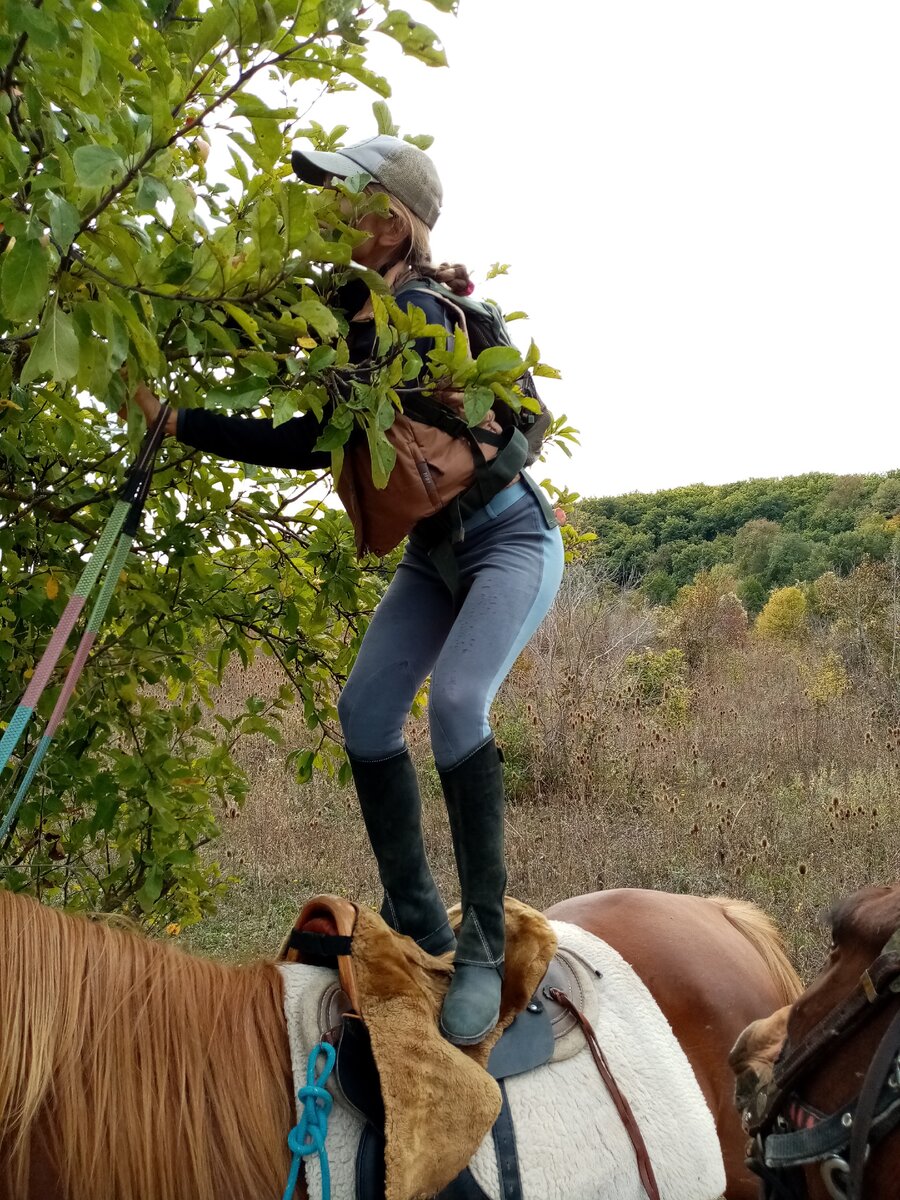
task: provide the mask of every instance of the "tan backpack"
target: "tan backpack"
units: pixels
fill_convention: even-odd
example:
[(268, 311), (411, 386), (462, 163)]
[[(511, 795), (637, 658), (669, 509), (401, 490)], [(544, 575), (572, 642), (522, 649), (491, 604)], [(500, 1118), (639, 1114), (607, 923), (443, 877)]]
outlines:
[[(447, 392), (439, 396), (406, 401), (404, 413), (398, 413), (386, 436), (396, 450), (396, 460), (385, 489), (375, 487), (368, 444), (363, 438), (347, 445), (341, 473), (335, 486), (354, 528), (358, 553), (388, 554), (423, 520), (436, 515), (472, 486), (480, 460), (490, 463), (498, 453), (503, 432), (491, 409), (477, 430), (493, 436), (493, 441), (483, 441), (465, 422), (462, 392)], [(423, 414), (426, 401), (432, 418), (441, 419), (436, 406), (443, 406), (447, 418), (439, 425), (411, 416), (413, 411)]]

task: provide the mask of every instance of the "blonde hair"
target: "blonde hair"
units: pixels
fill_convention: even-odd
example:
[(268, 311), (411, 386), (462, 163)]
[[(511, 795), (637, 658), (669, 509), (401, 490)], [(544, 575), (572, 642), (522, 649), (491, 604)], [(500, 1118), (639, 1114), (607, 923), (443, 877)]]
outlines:
[(0, 889), (0, 1011), (4, 1027), (0, 1055), (0, 1196), (31, 1196), (36, 1181), (59, 1173), (60, 1193), (72, 1200), (111, 1196), (129, 1200), (182, 1196), (197, 1200), (252, 1200), (282, 1194), (290, 1162), (285, 1137), (293, 1122), (292, 1082), (279, 971), (272, 962), (234, 968), (188, 956), (175, 948), (107, 925), (73, 917)]
[(427, 272), (433, 269), (430, 239), (430, 230), (423, 220), (414, 213), (408, 206), (393, 195), (388, 194), (391, 211), (405, 225), (409, 240), (405, 258), (411, 269), (417, 273)]
[(380, 191), (388, 197), (391, 215), (400, 220), (407, 234), (408, 242), (403, 258), (409, 270), (409, 275), (434, 279), (443, 284), (458, 295), (466, 295), (473, 291), (468, 269), (462, 264), (433, 264), (429, 226), (397, 197), (376, 185), (369, 185), (373, 191)]

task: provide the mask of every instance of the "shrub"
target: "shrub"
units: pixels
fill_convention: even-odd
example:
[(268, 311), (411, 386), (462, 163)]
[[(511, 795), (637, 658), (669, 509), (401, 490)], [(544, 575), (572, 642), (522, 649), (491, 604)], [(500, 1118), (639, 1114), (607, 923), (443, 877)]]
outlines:
[(756, 621), (755, 630), (760, 637), (778, 639), (788, 641), (799, 641), (804, 639), (808, 632), (807, 602), (804, 593), (797, 587), (786, 587), (773, 592)]

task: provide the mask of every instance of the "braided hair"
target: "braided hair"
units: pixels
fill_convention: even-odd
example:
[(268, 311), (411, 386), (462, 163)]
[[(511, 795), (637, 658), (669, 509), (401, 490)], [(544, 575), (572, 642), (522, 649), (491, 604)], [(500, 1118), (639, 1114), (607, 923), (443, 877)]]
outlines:
[(407, 228), (409, 239), (405, 254), (405, 259), (411, 275), (435, 280), (459, 296), (469, 296), (475, 289), (466, 266), (460, 263), (452, 264), (447, 263), (435, 264), (431, 261), (430, 230), (426, 224), (401, 201), (388, 193), (391, 211)]

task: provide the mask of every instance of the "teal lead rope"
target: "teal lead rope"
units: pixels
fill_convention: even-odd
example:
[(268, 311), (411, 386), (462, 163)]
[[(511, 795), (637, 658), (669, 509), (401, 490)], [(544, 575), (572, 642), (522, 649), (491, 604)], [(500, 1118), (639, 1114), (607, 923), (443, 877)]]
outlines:
[[(314, 1153), (318, 1155), (322, 1179), (322, 1200), (330, 1200), (330, 1173), (325, 1144), (327, 1133), (327, 1123), (333, 1102), (332, 1097), (324, 1086), (335, 1064), (336, 1055), (332, 1045), (320, 1041), (310, 1051), (307, 1067), (307, 1084), (299, 1089), (297, 1095), (303, 1106), (299, 1122), (289, 1133), (287, 1141), (293, 1156), (288, 1180), (283, 1200), (291, 1200), (295, 1193), (302, 1159)], [(325, 1063), (320, 1074), (316, 1077), (316, 1067), (320, 1053), (325, 1055)]]

